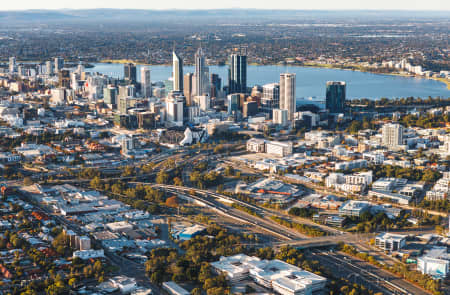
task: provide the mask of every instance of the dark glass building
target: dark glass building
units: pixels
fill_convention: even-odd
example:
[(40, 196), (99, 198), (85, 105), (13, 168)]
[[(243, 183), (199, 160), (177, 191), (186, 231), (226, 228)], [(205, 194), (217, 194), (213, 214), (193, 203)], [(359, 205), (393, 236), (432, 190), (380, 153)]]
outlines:
[(346, 88), (346, 82), (339, 82), (331, 81), (326, 83), (326, 109), (331, 113), (345, 113)]
[(229, 80), (228, 89), (228, 93), (232, 94), (233, 93), (247, 93), (247, 58), (245, 50), (241, 50), (240, 54), (232, 54), (230, 57), (230, 64), (228, 82)]
[(124, 76), (125, 80), (127, 80), (131, 82), (131, 84), (136, 84), (137, 80), (137, 78), (136, 65), (132, 63), (129, 63), (124, 65)]

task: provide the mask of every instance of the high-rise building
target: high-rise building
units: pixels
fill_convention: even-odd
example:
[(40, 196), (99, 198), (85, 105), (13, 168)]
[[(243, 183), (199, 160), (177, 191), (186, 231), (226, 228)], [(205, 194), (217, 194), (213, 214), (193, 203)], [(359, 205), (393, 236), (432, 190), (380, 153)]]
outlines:
[(195, 93), (194, 93), (196, 96), (206, 94), (204, 93), (209, 93), (209, 70), (206, 64), (202, 48), (200, 47), (196, 53), (195, 56)]
[(205, 111), (209, 110), (210, 108), (211, 100), (208, 94), (206, 94), (201, 96), (197, 96), (193, 99), (195, 100), (195, 105), (199, 107), (200, 110)]
[(228, 82), (229, 80), (228, 90), (230, 94), (235, 93), (247, 93), (247, 58), (245, 50), (241, 49), (241, 53), (235, 53), (230, 56), (230, 64)]
[(218, 97), (219, 94), (221, 90), (221, 79), (218, 74), (213, 74), (215, 73), (211, 74), (211, 90), (210, 97)]
[(131, 84), (135, 84), (137, 80), (137, 78), (136, 65), (132, 63), (128, 63), (124, 65), (124, 76), (127, 81), (131, 82)]
[(389, 148), (396, 149), (401, 145), (403, 144), (403, 126), (399, 124), (396, 124), (391, 123), (387, 124), (384, 124), (382, 128), (382, 144), (387, 147)]
[(167, 99), (166, 105), (167, 117), (167, 121), (172, 123), (178, 126), (180, 126), (183, 124), (184, 98), (183, 96), (169, 96)]
[(296, 86), (296, 75), (292, 73), (285, 73), (280, 75), (280, 91), (279, 108), (284, 109), (288, 111), (288, 120), (292, 122), (294, 118), (294, 114), (296, 110), (296, 92), (295, 94)]
[(278, 109), (280, 106), (280, 87), (278, 83), (273, 83), (269, 84), (263, 85), (263, 91), (261, 99), (261, 110), (265, 113), (270, 115), (268, 116), (272, 116), (273, 110), (274, 109)]
[(141, 67), (140, 71), (141, 75), (141, 88), (142, 96), (146, 98), (148, 98), (152, 96), (152, 92), (151, 75), (150, 69), (147, 67)]
[(227, 97), (228, 109), (228, 113), (229, 115), (239, 110), (240, 94), (229, 94)]
[(125, 96), (118, 98), (118, 110), (121, 115), (126, 115), (129, 107), (129, 97)]
[(58, 72), (59, 87), (68, 88), (70, 88), (70, 71), (68, 70), (62, 70)]
[(50, 76), (53, 75), (54, 71), (53, 73), (53, 65), (52, 61), (46, 61), (46, 74)]
[(183, 91), (183, 60), (177, 55), (175, 51), (173, 51), (173, 90), (176, 91)]
[(256, 101), (245, 101), (243, 105), (243, 109), (242, 113), (244, 118), (249, 118), (247, 117), (254, 116), (258, 111), (258, 105)]
[(64, 65), (64, 59), (59, 57), (56, 57), (54, 60), (54, 65), (55, 73), (57, 73), (63, 69)]
[(192, 73), (188, 73), (184, 75), (184, 95), (186, 99), (186, 106), (190, 106), (192, 105), (193, 89), (193, 75)]
[(103, 89), (103, 99), (105, 104), (110, 105), (114, 107), (116, 105), (117, 91), (116, 87), (112, 86), (113, 85), (108, 85), (107, 87)]
[(273, 116), (272, 114), (274, 124), (278, 124), (283, 126), (287, 125), (288, 119), (288, 111), (284, 109), (273, 109)]
[(10, 57), (9, 60), (9, 72), (10, 74), (14, 74), (16, 71), (16, 57)]
[(331, 113), (337, 114), (340, 113), (344, 113), (345, 111), (346, 88), (346, 82), (340, 82), (330, 81), (326, 83), (326, 109)]

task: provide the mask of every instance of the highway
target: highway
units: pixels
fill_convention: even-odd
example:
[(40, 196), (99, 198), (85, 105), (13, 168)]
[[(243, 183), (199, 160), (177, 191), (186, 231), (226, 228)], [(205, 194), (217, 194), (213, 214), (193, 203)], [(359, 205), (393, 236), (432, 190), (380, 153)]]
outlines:
[[(262, 230), (272, 234), (283, 240), (303, 239), (306, 237), (299, 233), (293, 231), (269, 220), (263, 219), (246, 213), (237, 209), (227, 206), (213, 198), (209, 198), (205, 195), (201, 196), (187, 194), (187, 189), (175, 189), (164, 185), (152, 184), (152, 186), (175, 194), (181, 194), (183, 198), (188, 198), (195, 200), (217, 212), (217, 213), (227, 217), (232, 218), (240, 222), (250, 224)], [(136, 184), (145, 184), (150, 185), (148, 183), (132, 182)], [(204, 194), (200, 192), (199, 194)]]
[(336, 272), (341, 273), (348, 277), (353, 275), (355, 280), (360, 279), (375, 292), (382, 292), (385, 294), (400, 294), (423, 295), (429, 295), (430, 293), (422, 289), (411, 283), (406, 281), (402, 278), (382, 269), (376, 267), (366, 262), (339, 252), (338, 253), (315, 250), (311, 252), (314, 258), (320, 262), (331, 266)]

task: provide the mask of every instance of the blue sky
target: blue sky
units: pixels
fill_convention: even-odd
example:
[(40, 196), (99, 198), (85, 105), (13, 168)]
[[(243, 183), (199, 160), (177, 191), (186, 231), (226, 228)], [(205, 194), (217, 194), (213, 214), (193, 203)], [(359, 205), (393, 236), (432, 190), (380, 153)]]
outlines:
[(50, 9), (54, 9), (69, 8), (73, 9), (96, 8), (118, 8), (141, 9), (203, 9), (226, 8), (250, 8), (273, 9), (311, 9), (332, 10), (347, 9), (404, 10), (450, 10), (450, 0), (378, 0), (374, 1), (362, 0), (275, 0), (224, 0), (220, 1), (202, 0), (171, 0), (167, 1), (155, 0), (75, 0), (68, 1), (66, 0), (4, 0), (0, 8), (0, 10)]

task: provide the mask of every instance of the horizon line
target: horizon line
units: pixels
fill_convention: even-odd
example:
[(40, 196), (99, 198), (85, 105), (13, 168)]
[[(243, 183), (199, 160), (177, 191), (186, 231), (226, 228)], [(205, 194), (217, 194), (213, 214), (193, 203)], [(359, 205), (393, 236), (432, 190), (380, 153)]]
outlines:
[(236, 7), (224, 8), (157, 8), (123, 8), (105, 7), (100, 8), (42, 8), (20, 9), (0, 9), (0, 12), (23, 12), (28, 11), (32, 12), (45, 11), (71, 11), (94, 10), (126, 10), (149, 11), (209, 11), (213, 10), (217, 11), (226, 10), (249, 10), (272, 11), (301, 11), (344, 12), (355, 12), (359, 11), (370, 12), (436, 12), (445, 12), (450, 11), (450, 9), (421, 9), (382, 9), (378, 8), (374, 9), (369, 8), (361, 9), (354, 9), (350, 8), (340, 9), (330, 9), (308, 8), (289, 9), (277, 8), (278, 9), (270, 8), (240, 8)]

